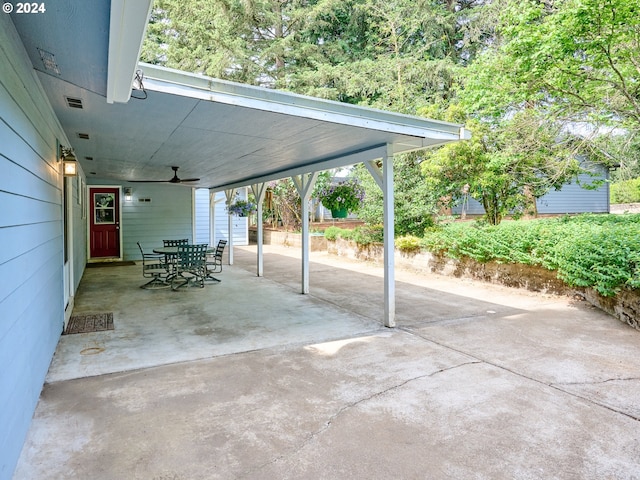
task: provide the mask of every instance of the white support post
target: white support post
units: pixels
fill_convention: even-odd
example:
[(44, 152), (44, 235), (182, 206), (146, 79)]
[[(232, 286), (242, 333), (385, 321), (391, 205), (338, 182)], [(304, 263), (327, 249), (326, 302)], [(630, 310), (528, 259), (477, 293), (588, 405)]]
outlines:
[(257, 206), (257, 276), (259, 277), (263, 276), (263, 203), (266, 192), (266, 183), (251, 184), (252, 192), (255, 198)]
[(302, 212), (302, 294), (308, 294), (309, 292), (309, 229), (309, 200), (314, 186), (318, 176), (318, 171), (312, 173), (293, 176), (292, 179), (301, 198)]
[(387, 145), (387, 151), (386, 155), (382, 160), (382, 171), (375, 161), (369, 161), (364, 163), (366, 167), (380, 187), (383, 192), (384, 250), (384, 292), (385, 306), (384, 325), (387, 327), (395, 327), (395, 283), (394, 246), (394, 191), (393, 168), (393, 154), (391, 145)]
[(215, 200), (216, 192), (212, 190), (209, 190), (209, 245), (213, 247), (215, 240), (214, 235), (215, 231), (215, 227), (214, 223), (215, 219)]
[[(233, 214), (229, 212), (228, 215), (228, 264), (233, 266)], [(227, 208), (229, 208), (233, 202), (236, 192), (236, 188), (226, 189), (225, 192)]]

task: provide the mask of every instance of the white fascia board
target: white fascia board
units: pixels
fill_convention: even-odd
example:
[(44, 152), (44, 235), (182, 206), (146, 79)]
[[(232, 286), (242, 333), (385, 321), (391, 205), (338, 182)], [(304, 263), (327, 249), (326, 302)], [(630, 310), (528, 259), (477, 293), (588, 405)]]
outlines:
[(367, 161), (381, 159), (388, 153), (386, 144), (333, 158), (326, 159), (292, 168), (280, 170), (258, 177), (250, 177), (233, 183), (208, 187), (214, 191), (220, 191), (231, 188), (236, 188), (248, 186), (257, 183), (262, 183), (287, 178), (292, 176), (316, 172), (343, 167)]
[(322, 121), (386, 132), (445, 141), (455, 141), (463, 139), (464, 125), (444, 122), (326, 100), (296, 94), (220, 80), (149, 64), (142, 63), (138, 66), (145, 74), (145, 87), (149, 90), (192, 98), (312, 119)]
[(107, 79), (107, 103), (127, 103), (131, 95), (133, 79), (136, 71), (148, 21), (152, 6), (154, 0), (111, 0), (109, 35), (108, 66)]

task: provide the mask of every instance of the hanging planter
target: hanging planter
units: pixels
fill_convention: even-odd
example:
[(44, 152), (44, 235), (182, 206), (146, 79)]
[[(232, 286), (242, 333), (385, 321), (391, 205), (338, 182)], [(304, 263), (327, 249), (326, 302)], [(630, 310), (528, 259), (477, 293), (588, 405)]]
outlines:
[(228, 212), (239, 217), (245, 217), (253, 213), (257, 210), (256, 206), (254, 203), (241, 200), (237, 200), (236, 202), (228, 207)]
[(319, 198), (323, 206), (331, 211), (333, 218), (346, 218), (349, 213), (357, 211), (360, 207), (364, 198), (364, 188), (355, 180), (351, 179), (334, 185), (330, 185), (322, 190), (319, 194)]
[(333, 218), (347, 218), (348, 214), (348, 210), (345, 208), (341, 208), (343, 209), (333, 209), (331, 210), (331, 214)]

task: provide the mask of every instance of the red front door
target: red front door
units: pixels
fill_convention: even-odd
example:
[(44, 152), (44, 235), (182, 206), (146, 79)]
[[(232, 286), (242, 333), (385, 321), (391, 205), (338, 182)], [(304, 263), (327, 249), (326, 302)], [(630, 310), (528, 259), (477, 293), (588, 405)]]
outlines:
[(118, 188), (99, 187), (90, 187), (89, 191), (90, 197), (91, 218), (90, 223), (90, 258), (112, 257), (120, 258), (119, 206), (120, 201)]

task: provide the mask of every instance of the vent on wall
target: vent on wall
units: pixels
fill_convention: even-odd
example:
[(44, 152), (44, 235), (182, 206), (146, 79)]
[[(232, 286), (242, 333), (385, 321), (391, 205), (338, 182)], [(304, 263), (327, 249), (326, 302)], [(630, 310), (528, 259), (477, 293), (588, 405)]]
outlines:
[(70, 97), (65, 97), (66, 102), (68, 106), (68, 107), (78, 109), (83, 109), (83, 106), (82, 99)]
[(85, 133), (77, 133), (78, 138), (83, 139), (89, 139), (89, 134)]

